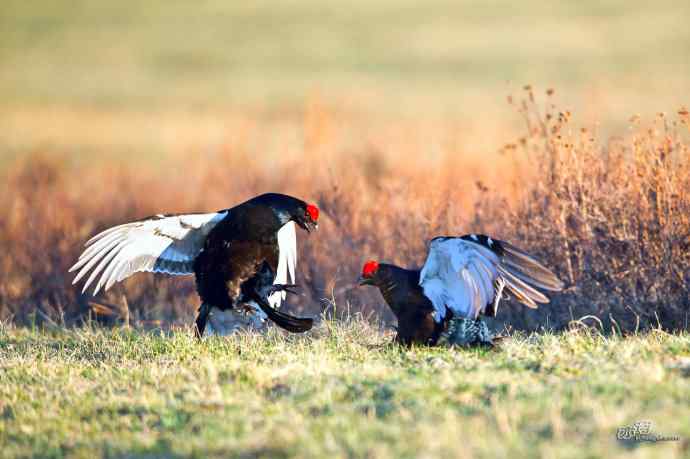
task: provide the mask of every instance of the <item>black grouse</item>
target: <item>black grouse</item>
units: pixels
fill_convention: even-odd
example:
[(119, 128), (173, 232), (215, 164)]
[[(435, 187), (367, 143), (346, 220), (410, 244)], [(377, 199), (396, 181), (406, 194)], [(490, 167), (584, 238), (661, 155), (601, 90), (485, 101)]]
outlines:
[[(107, 289), (137, 272), (155, 272), (176, 275), (195, 274), (197, 290), (202, 302), (196, 322), (198, 337), (208, 334), (226, 334), (241, 325), (261, 323), (266, 317), (281, 327), (292, 332), (303, 332), (312, 328), (313, 320), (309, 318), (298, 318), (281, 312), (276, 309), (294, 286), (287, 281), (294, 282), (297, 252), (295, 223), (308, 232), (318, 227), (319, 210), (316, 206), (290, 196), (276, 193), (266, 193), (231, 208), (211, 213), (159, 215), (107, 229), (87, 241), (85, 250), (70, 271), (79, 270), (74, 283), (91, 271), (82, 291), (95, 281), (94, 296), (102, 288)], [(240, 318), (250, 314), (246, 321)]]
[(492, 336), (484, 322), (480, 320), (479, 315), (495, 316), (505, 288), (521, 303), (531, 308), (536, 308), (538, 303), (548, 303), (549, 299), (535, 288), (551, 291), (561, 291), (564, 285), (553, 273), (534, 258), (522, 250), (506, 242), (493, 239), (485, 235), (471, 234), (459, 237), (437, 237), (431, 240), (426, 261), (421, 270), (408, 270), (393, 265), (369, 261), (365, 263), (359, 281), (360, 285), (373, 285), (378, 287), (385, 300), (396, 316), (398, 321), (396, 341), (406, 345), (414, 343), (427, 345), (446, 344), (492, 344)]

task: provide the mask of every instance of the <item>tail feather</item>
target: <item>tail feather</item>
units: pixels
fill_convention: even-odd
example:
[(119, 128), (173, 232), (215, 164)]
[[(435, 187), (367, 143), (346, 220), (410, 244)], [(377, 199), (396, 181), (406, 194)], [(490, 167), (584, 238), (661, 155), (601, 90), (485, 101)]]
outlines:
[(488, 346), (493, 347), (493, 340), (494, 336), (488, 328), (485, 322), (480, 319), (473, 319), (461, 317), (453, 317), (448, 323), (446, 330), (439, 336), (438, 344), (466, 346)]

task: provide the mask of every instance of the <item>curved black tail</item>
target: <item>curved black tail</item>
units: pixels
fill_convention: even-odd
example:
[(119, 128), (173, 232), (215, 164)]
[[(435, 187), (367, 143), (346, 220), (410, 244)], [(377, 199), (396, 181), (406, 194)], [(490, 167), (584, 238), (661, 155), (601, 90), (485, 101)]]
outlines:
[[(303, 333), (310, 330), (314, 323), (314, 319), (310, 319), (292, 316), (279, 311), (271, 306), (265, 298), (269, 295), (264, 296), (252, 289), (246, 294), (258, 304), (262, 311), (277, 325), (292, 333)], [(291, 289), (292, 285), (279, 285), (279, 291), (283, 290), (292, 293), (296, 293)]]
[(285, 330), (295, 333), (302, 333), (311, 329), (313, 325), (313, 319), (309, 318), (299, 318), (279, 311), (270, 306), (264, 299), (257, 299), (257, 303), (267, 316), (272, 321)]

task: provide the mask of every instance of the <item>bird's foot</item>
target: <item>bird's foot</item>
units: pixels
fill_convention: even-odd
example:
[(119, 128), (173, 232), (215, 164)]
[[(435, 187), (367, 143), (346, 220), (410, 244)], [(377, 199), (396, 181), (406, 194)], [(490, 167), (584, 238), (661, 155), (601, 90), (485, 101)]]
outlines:
[(298, 292), (293, 289), (299, 287), (295, 284), (273, 284), (265, 290), (266, 292), (265, 297), (269, 297), (275, 293), (280, 292), (285, 292), (293, 294), (298, 295)]

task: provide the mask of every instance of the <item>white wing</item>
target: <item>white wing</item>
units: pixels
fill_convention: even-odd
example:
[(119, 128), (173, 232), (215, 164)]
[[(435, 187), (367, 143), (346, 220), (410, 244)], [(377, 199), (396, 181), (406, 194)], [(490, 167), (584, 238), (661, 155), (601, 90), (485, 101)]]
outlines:
[(83, 292), (101, 275), (94, 288), (94, 296), (103, 286), (106, 291), (116, 282), (121, 281), (137, 272), (158, 272), (177, 275), (193, 274), (193, 261), (203, 248), (205, 240), (212, 228), (227, 215), (227, 211), (212, 213), (166, 216), (160, 215), (144, 220), (120, 225), (106, 230), (95, 236), (86, 243), (86, 248), (75, 265), (70, 268), (70, 272), (80, 270), (72, 283), (77, 282), (91, 270), (91, 275), (84, 284)]
[(563, 284), (554, 274), (526, 253), (505, 242), (494, 240), (486, 236), (469, 235), (462, 238), (439, 238), (432, 240), (427, 259), (420, 273), (420, 286), (435, 308), (435, 320), (441, 321), (445, 315), (447, 308), (457, 315), (474, 319), (491, 304), (496, 307), (504, 285), (520, 302), (530, 307), (537, 308), (536, 303), (548, 303), (549, 299), (532, 286), (554, 291), (562, 290)]
[(420, 282), (425, 294), (431, 301), (435, 309), (435, 319), (440, 322), (445, 316), (446, 308), (463, 317), (476, 317), (488, 302), (494, 298), (494, 281), (498, 278), (497, 266), (499, 262), (497, 255), (481, 246), (456, 238), (433, 240), (430, 245), (429, 254), (420, 274)]
[[(277, 235), (279, 250), (279, 261), (274, 284), (287, 284), (296, 282), (295, 271), (297, 260), (297, 253), (296, 230), (295, 223), (291, 221), (282, 226)], [(276, 292), (269, 296), (269, 304), (276, 309), (286, 297), (286, 291)]]

